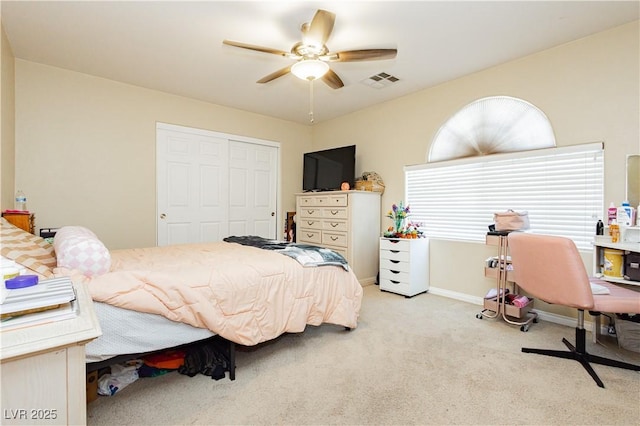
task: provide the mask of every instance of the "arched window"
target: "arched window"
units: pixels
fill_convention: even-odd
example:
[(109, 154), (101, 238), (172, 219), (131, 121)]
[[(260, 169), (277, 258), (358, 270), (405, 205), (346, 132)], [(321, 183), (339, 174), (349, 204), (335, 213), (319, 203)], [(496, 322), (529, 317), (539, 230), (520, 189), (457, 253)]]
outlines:
[(513, 98), (498, 97), (482, 99), (466, 106), (445, 123), (437, 134), (429, 154), (429, 163), (405, 167), (405, 182), (406, 202), (411, 206), (412, 220), (422, 223), (422, 232), (433, 238), (483, 242), (489, 225), (493, 223), (493, 213), (511, 209), (529, 212), (532, 232), (566, 236), (573, 239), (580, 250), (590, 250), (597, 220), (603, 215), (604, 143), (594, 143), (556, 148), (551, 126), (545, 115), (531, 104)]

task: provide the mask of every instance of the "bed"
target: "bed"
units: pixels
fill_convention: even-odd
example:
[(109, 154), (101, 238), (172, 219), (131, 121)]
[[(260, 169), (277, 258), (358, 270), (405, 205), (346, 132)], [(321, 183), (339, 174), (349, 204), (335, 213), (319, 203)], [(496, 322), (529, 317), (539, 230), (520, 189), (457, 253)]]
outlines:
[(271, 340), (285, 333), (302, 333), (307, 325), (335, 324), (350, 329), (356, 328), (362, 299), (362, 288), (348, 265), (329, 263), (301, 261), (280, 249), (267, 249), (236, 242), (202, 243), (108, 251), (93, 232), (83, 227), (64, 227), (58, 230), (53, 245), (10, 224), (2, 219), (2, 256), (14, 260), (44, 278), (55, 276), (70, 276), (74, 282), (84, 282), (93, 300), (103, 335), (86, 346), (86, 360), (89, 368), (122, 355), (148, 353), (218, 336), (233, 344), (252, 346)]

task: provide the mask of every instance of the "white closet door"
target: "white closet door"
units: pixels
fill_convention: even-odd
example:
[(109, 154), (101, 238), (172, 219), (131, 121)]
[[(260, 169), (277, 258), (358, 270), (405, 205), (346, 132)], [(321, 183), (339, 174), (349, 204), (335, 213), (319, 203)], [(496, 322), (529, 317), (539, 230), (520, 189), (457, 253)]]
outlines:
[(162, 246), (172, 244), (221, 241), (225, 237), (231, 235), (256, 235), (275, 239), (277, 224), (276, 216), (279, 148), (277, 143), (250, 139), (234, 140), (231, 135), (159, 123), (157, 127), (157, 245)]
[(276, 239), (276, 211), (278, 156), (276, 147), (231, 140), (229, 150), (229, 231), (230, 235), (255, 235), (272, 239)]
[(210, 135), (159, 129), (157, 133), (157, 196), (158, 215), (157, 240), (158, 246), (186, 243), (219, 241), (228, 234), (228, 173), (227, 169), (228, 147), (228, 140)]

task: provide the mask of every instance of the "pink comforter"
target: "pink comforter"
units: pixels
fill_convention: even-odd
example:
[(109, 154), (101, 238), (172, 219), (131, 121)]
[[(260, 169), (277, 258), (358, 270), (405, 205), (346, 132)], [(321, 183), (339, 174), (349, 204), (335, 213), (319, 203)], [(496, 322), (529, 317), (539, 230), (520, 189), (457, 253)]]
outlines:
[(312, 325), (329, 323), (356, 328), (362, 299), (362, 289), (354, 274), (338, 266), (302, 267), (295, 260), (278, 253), (237, 244), (220, 242), (216, 243), (190, 244), (138, 249), (115, 250), (111, 252), (112, 267), (110, 273), (87, 279), (89, 291), (94, 300), (133, 310), (162, 315), (172, 320), (207, 329), (227, 339), (243, 345), (254, 345), (274, 338), (286, 332), (302, 332), (307, 324)]

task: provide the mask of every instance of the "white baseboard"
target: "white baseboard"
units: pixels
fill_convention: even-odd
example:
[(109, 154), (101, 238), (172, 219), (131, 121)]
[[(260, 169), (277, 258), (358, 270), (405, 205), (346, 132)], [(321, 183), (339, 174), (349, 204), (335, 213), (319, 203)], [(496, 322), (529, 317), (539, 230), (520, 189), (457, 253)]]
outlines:
[[(429, 287), (429, 293), (481, 306), (483, 305), (483, 298), (453, 291), (434, 287)], [(576, 318), (568, 317), (540, 310), (534, 308), (535, 312), (538, 313), (538, 319), (574, 328), (576, 327)], [(593, 331), (594, 322), (585, 320), (584, 328), (588, 331)], [(601, 321), (601, 333), (605, 335), (607, 334), (607, 326), (606, 321)]]

